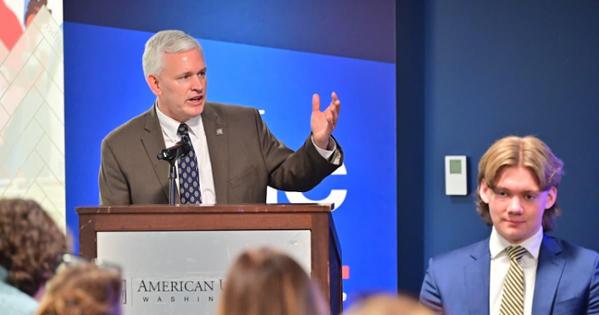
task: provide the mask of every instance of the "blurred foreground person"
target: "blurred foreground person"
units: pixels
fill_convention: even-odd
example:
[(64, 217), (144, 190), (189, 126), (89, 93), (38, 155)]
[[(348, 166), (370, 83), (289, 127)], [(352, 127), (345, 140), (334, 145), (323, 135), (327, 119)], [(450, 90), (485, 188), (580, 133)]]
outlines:
[(92, 263), (82, 263), (77, 265), (67, 266), (58, 273), (47, 285), (46, 293), (40, 303), (37, 315), (121, 315), (120, 299), (121, 295), (121, 272), (117, 269), (111, 269), (100, 267)]
[(41, 292), (47, 280), (51, 278), (58, 264), (58, 257), (66, 251), (66, 237), (50, 217), (39, 204), (32, 200), (14, 199), (0, 199), (0, 314), (18, 315), (23, 314), (33, 314), (37, 305), (35, 296), (41, 296)]
[(415, 299), (411, 297), (403, 295), (377, 294), (364, 299), (353, 304), (343, 315), (431, 315), (436, 314), (422, 305)]
[(246, 251), (240, 255), (229, 270), (220, 302), (219, 315), (328, 315), (329, 311), (315, 283), (313, 283), (302, 267), (294, 260), (285, 254), (266, 248)]

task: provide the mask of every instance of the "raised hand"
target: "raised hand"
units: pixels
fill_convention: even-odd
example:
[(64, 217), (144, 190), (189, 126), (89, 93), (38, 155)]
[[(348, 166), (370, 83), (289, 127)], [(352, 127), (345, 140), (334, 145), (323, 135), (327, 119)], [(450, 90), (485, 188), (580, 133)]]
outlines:
[(340, 101), (335, 92), (331, 92), (331, 101), (328, 107), (324, 111), (320, 111), (320, 98), (318, 94), (313, 94), (312, 99), (311, 129), (314, 142), (319, 147), (323, 149), (331, 149), (329, 146), (330, 137), (336, 126), (340, 110)]

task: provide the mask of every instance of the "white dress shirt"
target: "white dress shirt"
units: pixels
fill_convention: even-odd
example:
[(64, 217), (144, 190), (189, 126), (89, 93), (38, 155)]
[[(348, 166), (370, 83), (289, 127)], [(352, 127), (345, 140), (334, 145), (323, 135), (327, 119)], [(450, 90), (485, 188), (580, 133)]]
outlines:
[[(198, 163), (202, 204), (212, 205), (216, 203), (216, 197), (212, 173), (212, 169), (208, 147), (201, 115), (199, 115), (185, 122), (188, 125), (189, 135)], [(167, 116), (156, 106), (156, 110), (166, 147), (171, 147), (182, 139), (177, 133), (177, 129), (181, 123)], [(179, 187), (178, 180), (179, 176), (177, 176), (177, 188)], [(177, 173), (178, 175), (178, 166)]]
[(510, 261), (505, 250), (508, 247), (514, 245), (520, 245), (528, 250), (519, 261), (523, 269), (525, 280), (524, 315), (530, 315), (532, 312), (532, 307), (535, 285), (539, 253), (543, 235), (542, 227), (532, 236), (519, 244), (512, 244), (504, 238), (496, 231), (495, 227), (493, 227), (489, 242), (489, 247), (491, 256), (490, 265), (489, 301), (490, 315), (499, 315), (503, 288), (503, 282), (509, 268)]
[[(207, 141), (201, 115), (199, 115), (185, 122), (188, 126), (189, 134), (198, 162), (202, 204), (208, 205), (212, 205), (216, 203), (216, 199), (212, 169)], [(162, 113), (157, 105), (155, 106), (166, 148), (171, 147), (182, 139), (177, 133), (177, 129), (181, 123), (174, 119)], [(320, 148), (315, 144), (312, 138), (312, 142), (318, 152), (323, 158), (328, 159), (336, 152), (336, 142), (331, 138), (333, 150), (325, 150)], [(338, 165), (340, 160), (340, 153), (333, 157), (332, 163)], [(178, 190), (179, 183), (177, 175), (176, 185)]]

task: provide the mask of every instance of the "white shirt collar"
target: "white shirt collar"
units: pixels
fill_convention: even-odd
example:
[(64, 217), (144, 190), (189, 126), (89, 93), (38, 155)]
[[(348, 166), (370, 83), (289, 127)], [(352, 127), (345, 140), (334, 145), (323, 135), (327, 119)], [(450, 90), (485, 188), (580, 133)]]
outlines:
[[(508, 246), (517, 245), (511, 243), (500, 235), (497, 231), (495, 227), (493, 226), (491, 235), (489, 241), (489, 250), (490, 248), (491, 259), (496, 259)], [(526, 249), (528, 253), (534, 257), (534, 260), (538, 258), (540, 248), (543, 237), (543, 229), (544, 228), (540, 227), (537, 232), (530, 237), (519, 244)]]
[[(156, 101), (155, 103), (155, 107), (159, 122), (162, 129), (167, 138), (173, 142), (177, 142), (180, 137), (177, 133), (177, 130), (181, 122), (178, 121), (168, 116), (161, 111)], [(195, 134), (198, 127), (202, 124), (201, 115), (197, 115), (199, 116), (193, 117), (184, 123), (188, 124), (190, 134)]]

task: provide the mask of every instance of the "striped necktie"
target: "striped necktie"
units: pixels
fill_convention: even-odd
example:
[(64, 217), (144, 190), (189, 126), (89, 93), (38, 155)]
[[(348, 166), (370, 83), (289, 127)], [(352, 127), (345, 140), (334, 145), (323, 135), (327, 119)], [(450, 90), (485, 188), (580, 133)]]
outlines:
[(511, 246), (505, 249), (510, 261), (510, 265), (503, 284), (503, 291), (499, 314), (502, 315), (522, 315), (524, 311), (524, 296), (525, 292), (524, 279), (524, 273), (522, 268), (519, 263), (520, 258), (526, 253), (525, 247), (519, 246)]

